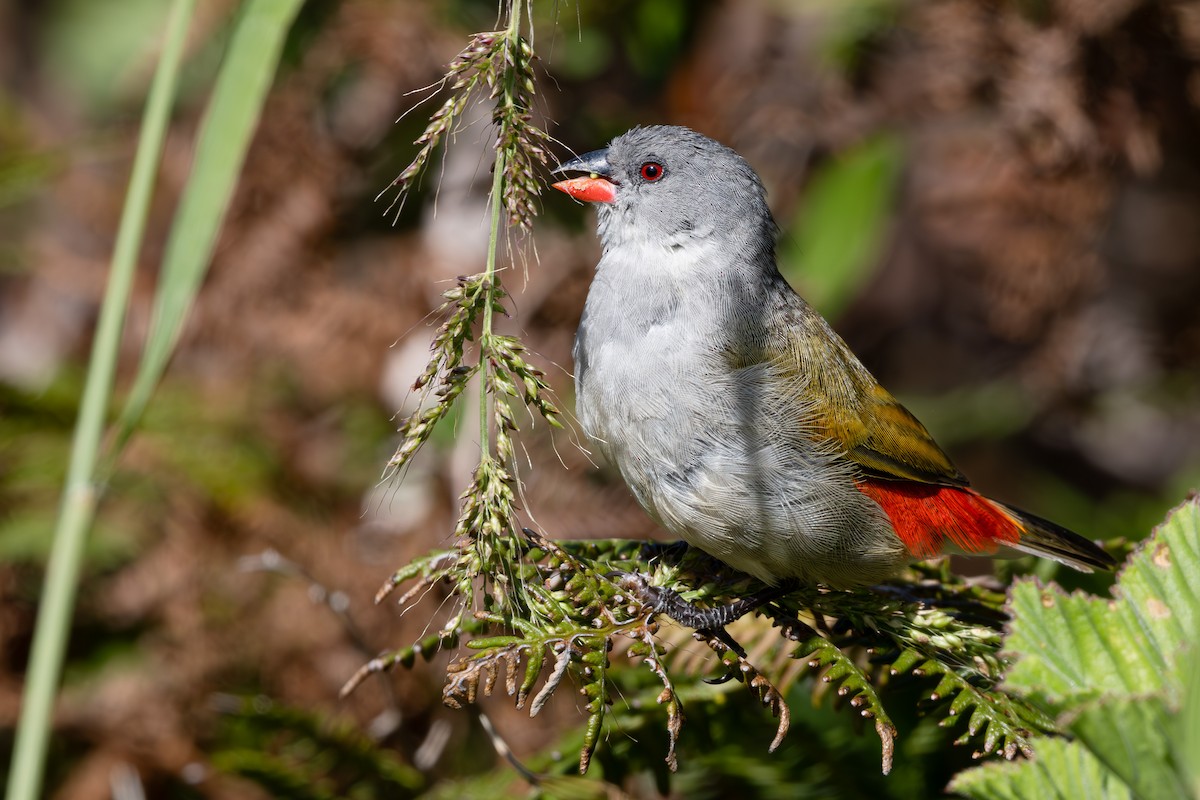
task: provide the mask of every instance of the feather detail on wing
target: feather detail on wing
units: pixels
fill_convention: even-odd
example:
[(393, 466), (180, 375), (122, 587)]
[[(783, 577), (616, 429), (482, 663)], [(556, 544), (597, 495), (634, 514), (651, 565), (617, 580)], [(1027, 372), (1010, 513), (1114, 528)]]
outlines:
[(880, 385), (823, 318), (796, 296), (787, 327), (781, 334), (786, 337), (791, 361), (778, 367), (782, 371), (795, 370), (804, 376), (806, 428), (814, 439), (830, 442), (853, 460), (868, 474), (940, 485), (965, 486), (969, 483), (924, 427), (911, 413)]

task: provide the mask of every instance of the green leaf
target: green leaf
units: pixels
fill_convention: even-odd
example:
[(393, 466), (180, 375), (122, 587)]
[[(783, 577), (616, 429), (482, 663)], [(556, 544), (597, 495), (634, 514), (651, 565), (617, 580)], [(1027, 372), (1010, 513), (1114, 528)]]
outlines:
[(213, 757), (213, 764), (220, 771), (240, 776), (256, 783), (270, 792), (273, 797), (285, 800), (334, 800), (336, 795), (326, 790), (319, 780), (287, 759), (253, 749), (221, 751)]
[(1060, 739), (1048, 739), (1039, 743), (1035, 760), (1014, 762), (995, 762), (960, 773), (949, 785), (948, 790), (976, 800), (1083, 800), (1124, 800), (1133, 798), (1133, 793), (1104, 768), (1101, 762), (1086, 749)]
[(1119, 577), (1111, 601), (1080, 594), (1068, 595), (1056, 586), (1042, 587), (1030, 580), (1015, 584), (1010, 593), (1011, 632), (1005, 644), (1017, 660), (1007, 677), (1005, 688), (1049, 707), (1060, 716), (1060, 725), (1076, 740), (1039, 740), (1034, 761), (1005, 766), (991, 765), (959, 774), (949, 788), (970, 797), (983, 799), (1028, 797), (1097, 798), (1135, 797), (1150, 800), (1196, 797), (1196, 734), (1200, 670), (1180, 654), (1189, 643), (1194, 649), (1200, 599), (1200, 503), (1194, 498), (1178, 508), (1132, 556)]
[(1083, 709), (1069, 725), (1069, 732), (1106, 767), (1130, 787), (1134, 795), (1144, 800), (1173, 800), (1189, 796), (1175, 770), (1164, 768), (1170, 760), (1170, 733), (1167, 704), (1160, 698), (1150, 697), (1109, 701), (1092, 704)]
[(1118, 589), (1140, 613), (1137, 623), (1159, 645), (1163, 663), (1172, 661), (1180, 646), (1191, 641), (1191, 636), (1200, 626), (1200, 502), (1194, 500), (1179, 507), (1148, 542), (1133, 555), (1118, 579)]
[(835, 160), (821, 167), (812, 179), (804, 205), (790, 227), (792, 236), (783, 239), (779, 261), (784, 275), (798, 285), (808, 300), (826, 316), (836, 316), (853, 298), (872, 275), (891, 213), (895, 186), (903, 160), (903, 150), (898, 140), (890, 137), (878, 137), (843, 153)]
[(1014, 622), (1006, 648), (1021, 656), (1004, 681), (1006, 689), (1025, 694), (1052, 710), (1059, 711), (1106, 694), (1126, 695), (1158, 692), (1167, 689), (1168, 674), (1164, 654), (1137, 629), (1137, 613), (1127, 604), (1118, 604), (1081, 594), (1067, 595), (1056, 586), (1043, 587), (1033, 580), (1023, 580), (1013, 586), (1011, 606)]
[(245, 698), (221, 697), (216, 706), (228, 715), (223, 719), (222, 746), (213, 754), (212, 763), (217, 769), (250, 779), (268, 791), (271, 797), (301, 800), (323, 800), (327, 798), (403, 798), (415, 795), (425, 784), (425, 778), (414, 768), (402, 762), (392, 750), (381, 747), (350, 722), (331, 719), (327, 713), (272, 702), (263, 697)]
[(1173, 720), (1171, 740), (1175, 747), (1175, 761), (1190, 789), (1190, 797), (1200, 797), (1200, 660), (1196, 656), (1196, 642), (1200, 642), (1200, 629), (1192, 637), (1191, 657), (1186, 660), (1188, 665), (1184, 678), (1184, 698), (1180, 712)]
[(1012, 587), (1010, 605), (1013, 621), (1006, 648), (1020, 657), (1007, 676), (1005, 688), (1025, 695), (1058, 712), (1103, 695), (1140, 696), (1163, 692), (1178, 693), (1177, 655), (1195, 628), (1200, 599), (1200, 520), (1195, 499), (1179, 508), (1133, 556), (1119, 577), (1112, 601), (1080, 594), (1068, 595), (1056, 586), (1043, 587), (1031, 580), (1022, 580)]

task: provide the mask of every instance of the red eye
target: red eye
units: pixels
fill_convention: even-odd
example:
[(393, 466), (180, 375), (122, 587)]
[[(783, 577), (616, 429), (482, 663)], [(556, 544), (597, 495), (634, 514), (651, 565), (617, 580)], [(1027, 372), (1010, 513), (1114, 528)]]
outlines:
[(661, 164), (654, 162), (645, 162), (640, 169), (640, 174), (642, 178), (648, 182), (653, 182), (658, 180), (664, 175), (664, 170)]

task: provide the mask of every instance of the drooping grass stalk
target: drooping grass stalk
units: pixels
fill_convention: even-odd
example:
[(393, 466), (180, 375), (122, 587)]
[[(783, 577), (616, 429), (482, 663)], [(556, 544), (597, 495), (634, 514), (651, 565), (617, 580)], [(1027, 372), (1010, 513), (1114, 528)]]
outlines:
[(391, 184), (398, 192), (392, 208), (400, 207), (436, 148), (458, 129), (458, 121), (471, 101), (491, 103), (494, 163), (490, 193), (489, 242), (482, 272), (460, 278), (457, 287), (443, 293), (446, 319), (433, 342), (431, 359), (412, 387), (423, 394), (417, 410), (399, 425), (402, 442), (388, 464), (399, 474), (439, 422), (445, 419), (470, 379), (479, 374), (478, 410), (480, 459), (470, 484), (462, 494), (463, 505), (454, 533), (462, 545), (463, 562), (457, 576), (465, 607), (473, 605), (475, 578), (483, 577), (495, 602), (504, 607), (523, 594), (523, 586), (512, 578), (526, 538), (515, 522), (515, 497), (519, 490), (512, 437), (518, 430), (512, 402), (519, 399), (553, 426), (559, 426), (558, 411), (543, 373), (525, 361), (525, 347), (515, 338), (494, 332), (495, 313), (508, 314), (503, 302), (507, 295), (497, 267), (502, 238), (508, 232), (528, 234), (537, 209), (534, 202), (543, 185), (537, 171), (546, 164), (549, 135), (532, 121), (535, 55), (531, 43), (520, 35), (527, 0), (507, 0), (502, 4), (503, 28), (474, 34), (450, 64), (438, 88), (450, 91), (415, 143), (419, 148), (412, 161)]
[(25, 691), (6, 796), (12, 800), (33, 800), (39, 795), (56, 689), (59, 681), (87, 536), (93, 519), (98, 493), (94, 475), (114, 380), (121, 335), (145, 227), (157, 168), (174, 100), (189, 22), (196, 0), (175, 0), (166, 26), (162, 54), (149, 93), (129, 185), (112, 256), (109, 279), (99, 318), (71, 451), (69, 467), (27, 670)]

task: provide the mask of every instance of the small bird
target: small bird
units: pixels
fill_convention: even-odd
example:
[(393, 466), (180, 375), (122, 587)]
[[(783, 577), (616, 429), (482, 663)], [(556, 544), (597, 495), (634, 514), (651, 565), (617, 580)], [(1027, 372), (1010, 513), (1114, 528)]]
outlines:
[(921, 423), (878, 383), (827, 322), (792, 289), (775, 266), (776, 227), (759, 176), (737, 152), (683, 126), (636, 127), (600, 149), (562, 163), (554, 172), (585, 174), (555, 183), (554, 188), (598, 206), (598, 231), (603, 247), (574, 344), (577, 418), (591, 443), (621, 474), (640, 504), (662, 527), (722, 562), (773, 586), (801, 583), (846, 588), (879, 583), (911, 561), (949, 552), (974, 554), (1031, 553), (1083, 570), (1112, 568), (1114, 560), (1094, 543), (1064, 527), (978, 494)]

